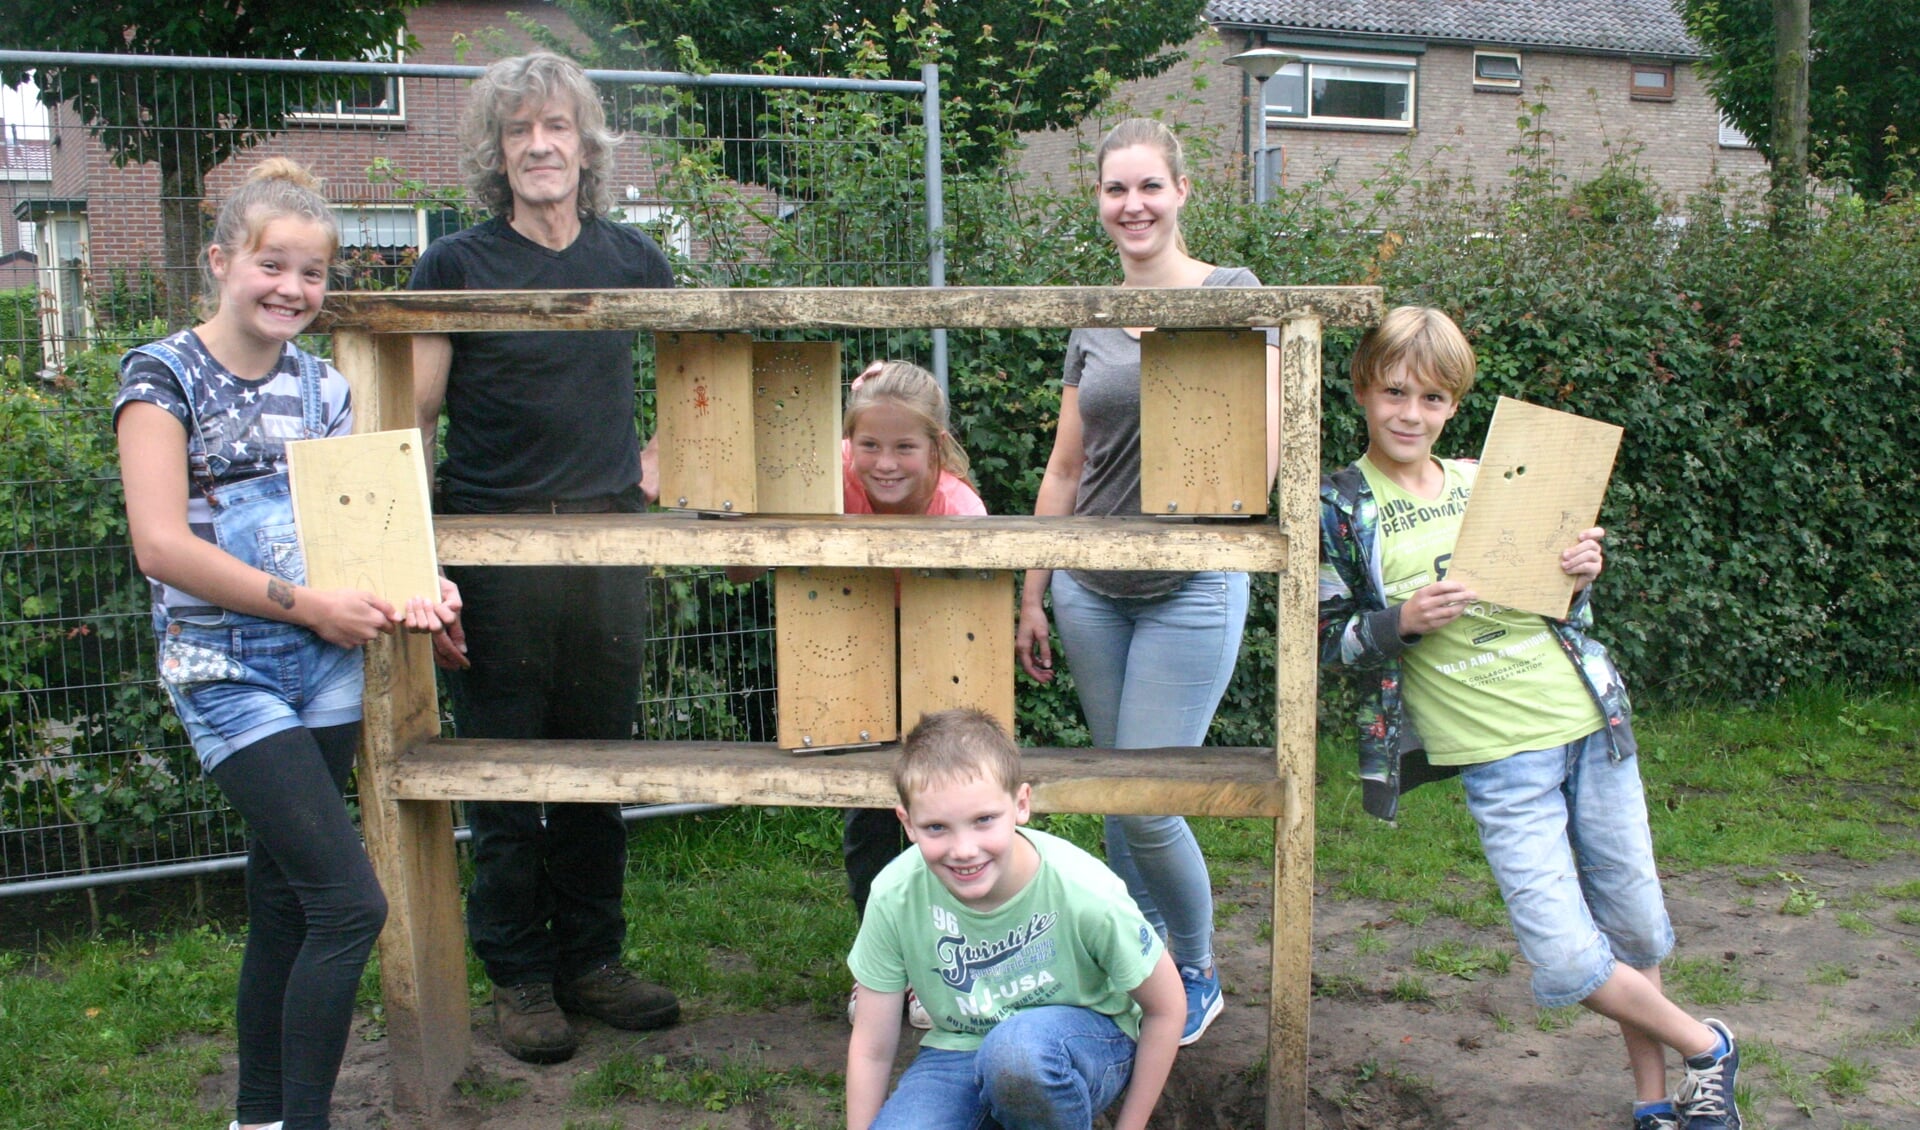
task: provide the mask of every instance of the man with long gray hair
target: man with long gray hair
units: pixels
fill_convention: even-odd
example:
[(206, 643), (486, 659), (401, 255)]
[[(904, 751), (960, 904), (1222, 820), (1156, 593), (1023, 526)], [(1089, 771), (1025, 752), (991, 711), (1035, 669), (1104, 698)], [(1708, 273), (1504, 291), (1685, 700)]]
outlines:
[[(643, 511), (648, 498), (634, 418), (633, 332), (575, 331), (562, 333), (486, 332), (415, 336), (414, 357), (418, 416), (430, 460), (442, 404), (449, 415), (445, 456), (438, 473), (437, 508), (442, 513), (583, 513)], [(622, 908), (627, 837), (617, 804), (468, 803), (476, 872), (467, 903), (469, 937), (493, 984), (495, 1016), (503, 1049), (529, 1063), (563, 1062), (578, 1046), (567, 1014), (593, 1017), (623, 1029), (657, 1028), (677, 1021), (680, 1007), (671, 991), (638, 980), (621, 962), (627, 929)], [(610, 222), (613, 136), (593, 84), (575, 63), (538, 51), (492, 64), (473, 86), (460, 132), (469, 187), (492, 218), (429, 245), (411, 276), (410, 289), (581, 289), (673, 286), (667, 258), (645, 233)], [(436, 655), (449, 674), (455, 722), (462, 738), (630, 739), (634, 734), (647, 602), (641, 567), (449, 568), (467, 599), (464, 652), (449, 640)]]

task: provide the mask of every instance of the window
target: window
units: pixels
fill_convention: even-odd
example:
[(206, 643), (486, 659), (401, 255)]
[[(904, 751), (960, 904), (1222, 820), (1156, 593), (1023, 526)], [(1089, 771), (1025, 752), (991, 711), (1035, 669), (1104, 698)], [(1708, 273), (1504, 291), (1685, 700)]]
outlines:
[(354, 289), (389, 289), (399, 286), (423, 242), (424, 215), (420, 210), (402, 206), (369, 206), (365, 207), (336, 207), (334, 211), (339, 229), (342, 258), (351, 276), (348, 286)]
[(1672, 100), (1674, 96), (1674, 69), (1673, 64), (1635, 63), (1631, 65), (1630, 94), (1634, 100)]
[[(319, 77), (316, 102), (289, 114), (288, 121), (296, 123), (326, 123), (363, 122), (388, 124), (405, 121), (404, 80), (398, 76), (357, 74)], [(378, 63), (401, 62), (404, 56), (396, 49), (379, 49), (367, 51), (367, 61)]]
[(1415, 65), (1410, 59), (1308, 58), (1285, 67), (1267, 82), (1267, 110), (1269, 118), (1281, 121), (1383, 127), (1413, 127), (1416, 89)]
[(1475, 90), (1518, 92), (1521, 88), (1522, 70), (1520, 56), (1516, 53), (1475, 51), (1473, 58), (1474, 71), (1473, 75)]
[(57, 370), (73, 353), (84, 347), (94, 325), (86, 301), (86, 276), (89, 259), (89, 230), (86, 214), (77, 202), (48, 202), (48, 209), (37, 217), (35, 243), (43, 301), (40, 310), (40, 332), (46, 366)]
[(1756, 148), (1755, 143), (1749, 138), (1723, 114), (1719, 118), (1718, 143), (1722, 148)]

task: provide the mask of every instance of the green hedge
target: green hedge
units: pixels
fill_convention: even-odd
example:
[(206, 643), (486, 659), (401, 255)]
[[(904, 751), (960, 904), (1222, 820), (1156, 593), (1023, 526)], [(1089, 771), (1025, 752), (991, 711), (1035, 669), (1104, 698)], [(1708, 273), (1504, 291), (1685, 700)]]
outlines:
[[(1379, 283), (1392, 303), (1433, 303), (1454, 313), (1478, 349), (1483, 377), (1449, 430), (1442, 454), (1475, 454), (1498, 393), (1621, 424), (1627, 432), (1601, 521), (1612, 530), (1609, 570), (1598, 591), (1599, 635), (1613, 647), (1641, 701), (1721, 697), (1758, 700), (1799, 682), (1892, 683), (1920, 679), (1920, 600), (1908, 578), (1908, 532), (1920, 527), (1920, 464), (1905, 431), (1917, 380), (1908, 329), (1920, 321), (1920, 208), (1906, 198), (1870, 207), (1841, 199), (1804, 233), (1774, 237), (1762, 213), (1717, 190), (1670, 208), (1625, 158), (1584, 184), (1565, 184), (1534, 106), (1528, 108), (1511, 173), (1492, 184), (1458, 183), (1400, 164), (1344, 197), (1322, 183), (1294, 187), (1260, 208), (1240, 202), (1238, 186), (1200, 184), (1185, 223), (1194, 254), (1214, 262), (1251, 266), (1268, 283)], [(993, 512), (1030, 512), (1057, 418), (1064, 331), (979, 331), (951, 335), (955, 425)], [(948, 271), (953, 284), (1046, 285), (1118, 283), (1120, 271), (1087, 194), (1042, 193), (990, 170), (949, 179)], [(903, 203), (917, 198), (917, 162), (848, 159), (807, 167), (787, 190), (803, 198), (873, 200), (862, 223), (830, 224), (807, 213), (742, 276), (705, 282), (791, 285), (909, 281), (849, 274), (847, 265), (898, 259), (899, 223), (918, 224)], [(60, 501), (19, 493), (39, 475), (20, 465), (9, 491), (19, 538), (70, 545), (120, 521), (109, 465), (89, 465), (73, 475), (86, 486)], [(1230, 744), (1270, 741), (1273, 653), (1269, 579), (1260, 579), (1243, 661), (1211, 737)], [(1352, 330), (1326, 337), (1323, 450), (1329, 469), (1358, 456), (1364, 432), (1345, 385)], [(135, 603), (139, 587), (122, 560), (107, 558), (102, 578), (52, 577), (8, 595), (58, 602), (68, 617)], [(1034, 745), (1086, 740), (1068, 677), (1046, 689), (1021, 681), (1019, 730)], [(717, 170), (689, 157), (674, 168), (714, 231), (748, 230), (755, 201), (729, 190)], [(765, 685), (759, 662), (674, 654), (674, 686)], [(24, 675), (75, 641), (31, 632), (0, 647), (0, 665)], [(53, 420), (19, 388), (10, 391), (15, 464), (44, 461), (21, 437)], [(87, 435), (48, 446), (110, 460), (96, 421), (70, 417)], [(675, 590), (677, 615), (696, 622), (709, 595), (705, 583)], [(82, 371), (80, 403), (105, 404), (111, 377)], [(925, 355), (924, 336), (893, 335), (889, 351)], [(831, 107), (790, 117), (838, 129)], [(757, 734), (765, 719), (741, 715), (726, 724)]]

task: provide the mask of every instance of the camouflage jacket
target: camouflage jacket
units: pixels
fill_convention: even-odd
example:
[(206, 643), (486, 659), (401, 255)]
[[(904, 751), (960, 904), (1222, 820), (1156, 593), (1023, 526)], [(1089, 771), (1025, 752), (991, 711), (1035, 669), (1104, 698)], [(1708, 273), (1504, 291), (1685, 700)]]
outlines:
[[(1362, 698), (1357, 717), (1359, 765), (1365, 809), (1381, 819), (1393, 820), (1401, 793), (1426, 782), (1453, 775), (1458, 769), (1430, 765), (1401, 695), (1401, 654), (1420, 639), (1398, 634), (1398, 609), (1386, 604), (1379, 551), (1377, 503), (1357, 465), (1323, 478), (1318, 594), (1320, 663), (1350, 668), (1362, 673)], [(1567, 619), (1546, 621), (1606, 720), (1614, 761), (1637, 753), (1625, 686), (1604, 647), (1586, 635), (1593, 623), (1589, 587), (1576, 598)]]

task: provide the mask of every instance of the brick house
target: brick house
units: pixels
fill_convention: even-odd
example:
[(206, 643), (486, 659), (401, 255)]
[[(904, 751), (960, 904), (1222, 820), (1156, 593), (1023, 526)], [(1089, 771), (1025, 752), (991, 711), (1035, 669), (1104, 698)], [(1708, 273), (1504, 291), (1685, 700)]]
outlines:
[[(0, 119), (0, 185), (8, 196), (21, 197), (47, 193), (51, 183), (52, 169), (52, 151), (49, 142), (37, 131)], [(0, 292), (37, 285), (37, 260), (32, 223), (0, 217)], [(0, 324), (0, 339), (6, 335), (7, 327)]]
[[(1187, 44), (1188, 60), (1157, 78), (1125, 84), (1114, 104), (1168, 120), (1198, 142), (1195, 173), (1245, 184), (1262, 145), (1259, 85), (1223, 60), (1252, 48), (1273, 48), (1295, 57), (1265, 84), (1266, 164), (1274, 185), (1297, 186), (1331, 169), (1335, 185), (1351, 191), (1404, 149), (1414, 161), (1486, 184), (1499, 179), (1515, 161), (1508, 151), (1521, 139), (1515, 120), (1533, 103), (1546, 103), (1554, 155), (1572, 184), (1594, 177), (1612, 151), (1628, 153), (1665, 195), (1677, 202), (1720, 174), (1744, 191), (1765, 178), (1766, 161), (1730, 126), (1693, 66), (1701, 56), (1672, 0), (1211, 0), (1205, 11), (1209, 27)], [(1076, 166), (1117, 113), (1065, 130), (1029, 136), (1022, 170), (1040, 181), (1082, 183), (1092, 175)]]
[[(457, 123), (465, 101), (466, 79), (407, 75), (342, 78), (329, 102), (297, 117), (283, 129), (211, 170), (204, 179), (204, 200), (217, 201), (231, 191), (260, 159), (281, 154), (299, 160), (323, 179), (341, 225), (342, 251), (365, 285), (381, 283), (381, 263), (394, 264), (461, 222), (458, 210), (419, 189), (459, 186)], [(16, 184), (5, 202), (14, 220), (34, 224), (41, 255), (42, 338), (49, 364), (58, 365), (72, 344), (88, 340), (103, 309), (123, 322), (182, 307), (166, 297), (198, 293), (197, 278), (165, 278), (159, 171), (152, 163), (115, 167), (107, 152), (80, 122), (70, 103), (48, 110), (52, 177), (22, 191)], [(536, 46), (507, 14), (520, 11), (565, 37), (579, 35), (569, 19), (551, 4), (495, 0), (432, 0), (411, 13), (408, 30), (416, 46), (401, 60), (407, 64), (480, 65)], [(665, 206), (649, 200), (655, 179), (639, 146), (624, 146), (616, 151), (616, 174), (624, 191), (626, 220), (648, 224), (665, 243), (684, 238)], [(184, 83), (229, 81), (223, 75), (174, 71), (155, 80)]]

